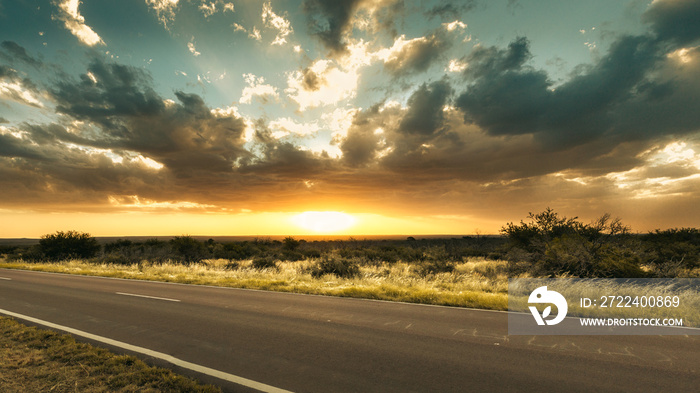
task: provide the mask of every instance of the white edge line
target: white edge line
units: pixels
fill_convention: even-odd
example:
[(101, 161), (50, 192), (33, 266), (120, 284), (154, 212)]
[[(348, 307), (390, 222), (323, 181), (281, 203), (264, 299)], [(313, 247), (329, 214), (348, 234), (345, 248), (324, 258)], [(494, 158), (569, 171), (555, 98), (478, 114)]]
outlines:
[(10, 278), (4, 277), (0, 277), (1, 280), (7, 280), (9, 281), (13, 279)]
[(138, 297), (168, 301), (175, 302), (179, 302), (182, 300), (176, 299), (159, 297), (143, 295), (119, 292), (114, 292), (119, 295)]
[(196, 364), (176, 358), (171, 355), (126, 343), (57, 324), (6, 310), (0, 308), (0, 313), (62, 331), (106, 344), (166, 361), (174, 365), (231, 382), (263, 392), (270, 393), (292, 393), (292, 392), (238, 376)]

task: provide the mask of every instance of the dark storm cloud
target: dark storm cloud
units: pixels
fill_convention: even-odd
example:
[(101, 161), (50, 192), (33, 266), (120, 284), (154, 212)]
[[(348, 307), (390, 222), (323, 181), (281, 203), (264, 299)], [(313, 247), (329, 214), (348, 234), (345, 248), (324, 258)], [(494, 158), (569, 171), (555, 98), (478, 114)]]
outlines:
[(308, 67), (302, 70), (303, 79), (302, 80), (302, 87), (307, 91), (317, 91), (321, 86), (324, 82), (321, 77)]
[(510, 44), (507, 50), (492, 48), (479, 48), (468, 57), (468, 61), (474, 61), (474, 67), (469, 66), (465, 74), (473, 81), (457, 99), (455, 104), (465, 112), (465, 120), (477, 124), (493, 135), (536, 134), (544, 143), (564, 147), (580, 144), (600, 136), (611, 130), (615, 108), (630, 99), (635, 93), (635, 87), (648, 83), (647, 75), (663, 57), (651, 36), (626, 36), (617, 40), (603, 58), (584, 72), (555, 88), (545, 73), (527, 66), (526, 61), (530, 56), (526, 40), (519, 39)]
[(15, 80), (19, 79), (19, 77), (16, 71), (8, 66), (0, 65), (0, 78), (5, 78), (11, 80)]
[(313, 0), (305, 0), (302, 6), (307, 17), (307, 23), (310, 34), (317, 37), (330, 52), (332, 56), (343, 54), (347, 49), (347, 36), (353, 28), (353, 19), (357, 13), (368, 7), (373, 9), (371, 24), (364, 27), (375, 33), (381, 31), (386, 32), (394, 38), (397, 34), (395, 24), (402, 16), (405, 9), (404, 0), (385, 0), (381, 1), (359, 0), (339, 0), (335, 1)]
[[(545, 73), (526, 65), (531, 56), (526, 38), (518, 38), (505, 49), (490, 47), (477, 47), (465, 59), (469, 65), (464, 74), (471, 82), (463, 93), (458, 96), (455, 104), (465, 112), (465, 121), (476, 124), (493, 135), (509, 135), (534, 134), (541, 142), (554, 148), (567, 148), (580, 145), (604, 136), (615, 138), (615, 144), (628, 137), (648, 139), (680, 130), (672, 124), (682, 123), (687, 125), (685, 133), (697, 124), (697, 112), (688, 108), (688, 102), (697, 102), (697, 90), (677, 84), (679, 75), (659, 75), (658, 71), (668, 60), (668, 45), (688, 44), (700, 39), (700, 3), (693, 1), (663, 1), (652, 4), (644, 16), (645, 21), (652, 24), (654, 35), (622, 36), (613, 43), (607, 53), (594, 65), (580, 68), (582, 72), (556, 87)], [(634, 119), (647, 118), (645, 124), (654, 124), (655, 130)], [(672, 109), (671, 101), (676, 105), (676, 110)]]
[(453, 91), (450, 85), (445, 81), (439, 81), (429, 84), (431, 85), (424, 84), (415, 91), (408, 100), (408, 109), (399, 126), (399, 132), (411, 134), (421, 134), (428, 135), (436, 133), (443, 127), (444, 113), (443, 109), (451, 95)]
[(459, 18), (465, 13), (475, 8), (478, 3), (474, 0), (464, 0), (466, 1), (452, 2), (442, 2), (438, 5), (436, 5), (423, 13), (430, 18), (439, 17), (444, 20)]
[(243, 147), (242, 135), (245, 125), (242, 119), (228, 116), (215, 117), (199, 95), (180, 92), (174, 92), (178, 101), (169, 104), (152, 89), (149, 76), (137, 68), (94, 60), (88, 68), (89, 74), (82, 75), (79, 81), (62, 81), (51, 91), (57, 103), (56, 110), (74, 118), (100, 124), (104, 133), (90, 145), (101, 147), (111, 147), (142, 152), (182, 176), (189, 176), (196, 171), (230, 172), (236, 159), (248, 154)]
[(20, 61), (35, 67), (39, 67), (43, 64), (41, 61), (29, 55), (25, 48), (13, 41), (3, 41), (0, 45), (1, 50), (0, 53), (0, 57), (4, 58), (11, 61), (16, 60)]
[(465, 121), (479, 125), (493, 135), (519, 135), (538, 131), (543, 116), (552, 103), (551, 93), (549, 89), (551, 84), (546, 73), (523, 66), (531, 56), (526, 38), (516, 38), (505, 50), (492, 47), (477, 47), (466, 58), (469, 65), (464, 74), (472, 81), (465, 92), (457, 97), (456, 105), (465, 112)]
[[(605, 136), (612, 147), (625, 140), (650, 140), (664, 135), (697, 131), (699, 116), (691, 104), (699, 99), (696, 78), (693, 72), (698, 67), (691, 63), (677, 68), (667, 54), (677, 45), (697, 41), (700, 36), (696, 21), (700, 19), (700, 9), (697, 2), (670, 1), (654, 3), (643, 17), (652, 26), (654, 35), (622, 36), (613, 43), (607, 53), (595, 64), (580, 68), (581, 72), (559, 86), (554, 86), (545, 73), (527, 66), (530, 56), (526, 39), (519, 39), (510, 44), (508, 49), (488, 48), (476, 48), (466, 59), (469, 64), (466, 75), (471, 81), (464, 92), (458, 96), (455, 104), (465, 112), (465, 121), (476, 124), (492, 135), (510, 135), (533, 134), (542, 143), (552, 149), (564, 149), (580, 146)], [(694, 56), (695, 48), (688, 52)]]
[[(105, 203), (108, 195), (117, 193), (134, 194), (149, 196), (168, 194), (167, 177), (145, 166), (140, 160), (125, 160), (121, 163), (116, 163), (105, 155), (92, 152), (76, 147), (71, 147), (56, 140), (30, 139), (38, 134), (37, 125), (28, 138), (21, 138), (10, 135), (0, 135), (0, 186), (4, 191), (2, 197), (3, 202), (18, 204), (48, 205), (84, 203)], [(27, 131), (20, 127), (16, 131)], [(52, 131), (46, 130), (46, 135)], [(56, 126), (51, 126), (56, 131)]]
[(340, 0), (334, 1), (312, 0), (306, 0), (304, 3), (304, 10), (307, 14), (308, 26), (312, 34), (318, 37), (321, 41), (331, 52), (336, 54), (345, 52), (346, 48), (345, 35), (351, 27), (352, 17), (357, 10), (359, 6), (364, 0)]
[(374, 163), (376, 155), (380, 147), (380, 137), (375, 132), (376, 128), (368, 127), (370, 123), (365, 120), (356, 120), (348, 132), (347, 136), (340, 145), (340, 148), (343, 153), (343, 163), (352, 167), (361, 167), (369, 164)]
[(643, 20), (651, 25), (659, 40), (664, 41), (669, 41), (681, 46), (689, 44), (697, 40), (700, 36), (700, 3), (696, 0), (676, 0), (672, 1), (661, 1), (652, 3), (649, 8), (643, 16)]
[(515, 71), (520, 70), (523, 66), (532, 56), (529, 50), (529, 41), (524, 37), (519, 37), (509, 44), (507, 49), (503, 50), (495, 47), (489, 47), (477, 46), (465, 59), (469, 65), (465, 73), (469, 78), (477, 78), (491, 75), (495, 75), (510, 71)]
[(60, 112), (82, 120), (89, 120), (111, 128), (118, 128), (121, 117), (147, 116), (157, 114), (164, 110), (163, 100), (150, 86), (150, 77), (142, 70), (133, 67), (117, 64), (109, 64), (99, 60), (94, 60), (88, 67), (88, 73), (81, 75), (79, 81), (62, 80), (50, 91), (57, 102), (56, 110)]
[(443, 29), (438, 29), (429, 35), (421, 38), (412, 40), (408, 43), (397, 53), (393, 54), (392, 58), (386, 61), (384, 65), (391, 75), (399, 76), (427, 71), (431, 65), (443, 59), (445, 53), (452, 45), (452, 41), (446, 37)]
[(11, 135), (4, 134), (0, 134), (0, 157), (8, 157), (12, 158), (14, 157), (21, 158), (40, 159), (44, 157), (41, 154), (37, 152), (35, 148), (29, 145), (20, 139)]

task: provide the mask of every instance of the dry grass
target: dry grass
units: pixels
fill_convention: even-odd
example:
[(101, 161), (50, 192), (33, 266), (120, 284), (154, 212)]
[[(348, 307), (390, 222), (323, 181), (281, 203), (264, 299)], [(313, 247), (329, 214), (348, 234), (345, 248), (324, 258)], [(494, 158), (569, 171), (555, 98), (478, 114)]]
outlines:
[(178, 375), (167, 369), (152, 367), (131, 356), (116, 355), (104, 349), (77, 342), (70, 336), (32, 327), (25, 326), (9, 318), (0, 317), (0, 391), (5, 392), (196, 392), (220, 392), (220, 389), (210, 385), (203, 385), (189, 378)]
[[(674, 279), (666, 281), (662, 279), (642, 279), (627, 283), (623, 280), (609, 279), (590, 280), (573, 278), (560, 280), (542, 279), (528, 279), (528, 281), (535, 280), (542, 281), (537, 284), (531, 284), (527, 289), (547, 284), (549, 290), (557, 291), (567, 299), (589, 298), (601, 304), (601, 296), (616, 296), (616, 300), (606, 307), (581, 307), (577, 302), (570, 302), (567, 315), (574, 316), (604, 318), (610, 317), (619, 318), (682, 318), (684, 326), (693, 327), (700, 327), (700, 296), (696, 287), (688, 287), (678, 288), (671, 284)], [(678, 307), (650, 307), (638, 307), (630, 304), (626, 307), (626, 296), (630, 296), (630, 301), (641, 296), (669, 299), (677, 295), (679, 302)], [(511, 285), (510, 296), (510, 309), (515, 311), (528, 312), (528, 302), (529, 290), (521, 289), (516, 281)], [(674, 280), (682, 282), (683, 278)]]
[(161, 264), (144, 263), (129, 266), (87, 262), (78, 259), (59, 263), (29, 263), (20, 261), (8, 262), (0, 259), (0, 268), (9, 268), (158, 281), (280, 291), (323, 295), (353, 297), (431, 304), (503, 310), (507, 309), (507, 278), (505, 261), (489, 261), (481, 259), (472, 259), (456, 264), (453, 272), (422, 275), (414, 264), (401, 263), (360, 266), (360, 274), (353, 278), (340, 278), (334, 275), (325, 275), (315, 279), (308, 270), (317, 261), (309, 260), (294, 262), (278, 262), (276, 268), (258, 270), (252, 267), (250, 261), (242, 261), (235, 269), (227, 268), (228, 260), (208, 260), (201, 264), (185, 265), (167, 263)]

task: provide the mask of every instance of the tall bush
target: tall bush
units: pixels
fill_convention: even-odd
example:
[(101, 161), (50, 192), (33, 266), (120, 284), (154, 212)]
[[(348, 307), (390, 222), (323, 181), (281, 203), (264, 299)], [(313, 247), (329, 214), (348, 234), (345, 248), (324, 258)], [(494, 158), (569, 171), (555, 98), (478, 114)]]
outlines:
[(509, 223), (500, 230), (512, 241), (508, 259), (515, 266), (521, 267), (523, 263), (529, 264), (529, 272), (536, 275), (551, 276), (565, 274), (580, 277), (641, 277), (646, 275), (640, 267), (639, 247), (636, 240), (629, 236), (629, 228), (622, 224), (620, 219), (613, 219), (608, 213), (588, 224), (582, 224), (577, 217), (566, 218), (548, 208), (541, 213), (528, 215), (530, 222), (522, 221), (518, 224)]
[(204, 243), (201, 242), (190, 236), (178, 236), (171, 239), (170, 243), (176, 260), (182, 263), (197, 263), (210, 256), (208, 250)]
[(53, 234), (43, 235), (39, 242), (39, 251), (43, 259), (54, 261), (71, 259), (76, 258), (91, 258), (95, 256), (101, 248), (97, 241), (88, 233), (83, 233), (71, 230), (66, 232), (58, 231)]

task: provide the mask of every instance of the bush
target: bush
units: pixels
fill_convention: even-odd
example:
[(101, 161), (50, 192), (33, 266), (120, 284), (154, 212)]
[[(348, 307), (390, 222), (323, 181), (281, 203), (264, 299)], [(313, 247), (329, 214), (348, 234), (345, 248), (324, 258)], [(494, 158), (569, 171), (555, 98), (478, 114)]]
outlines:
[(283, 249), (279, 256), (280, 260), (289, 261), (293, 262), (298, 261), (305, 259), (305, 256), (301, 252), (293, 250), (287, 249)]
[(251, 266), (255, 269), (261, 270), (264, 269), (277, 269), (278, 267), (275, 258), (271, 256), (261, 256), (259, 257), (255, 257), (252, 261)]
[(179, 236), (172, 239), (170, 242), (174, 256), (177, 261), (187, 263), (187, 264), (200, 262), (209, 256), (208, 250), (204, 243), (202, 243), (190, 236)]
[(319, 278), (327, 274), (332, 274), (342, 278), (351, 278), (359, 275), (359, 268), (353, 260), (331, 256), (325, 256), (310, 269), (310, 273), (312, 277)]
[(292, 251), (296, 250), (300, 245), (301, 244), (299, 240), (297, 240), (290, 236), (289, 236), (285, 238), (284, 237), (283, 244), (284, 249)]
[(700, 230), (692, 228), (683, 228), (679, 229), (657, 230), (641, 237), (644, 242), (645, 254), (645, 262), (654, 266), (656, 269), (665, 270), (664, 265), (669, 264), (678, 268), (692, 269), (700, 266)]
[(106, 254), (101, 258), (101, 262), (103, 263), (119, 265), (129, 265), (134, 264), (140, 261), (133, 261), (125, 256), (124, 254), (118, 253), (112, 253)]
[(54, 234), (43, 235), (39, 242), (39, 251), (43, 259), (55, 261), (80, 258), (85, 259), (95, 257), (100, 249), (100, 247), (95, 238), (91, 237), (89, 233), (80, 233), (76, 231), (71, 231), (63, 232), (59, 231)]
[(443, 259), (431, 258), (427, 260), (419, 263), (418, 262), (417, 269), (420, 276), (426, 276), (431, 274), (444, 273), (449, 273), (454, 271), (455, 267), (454, 262)]
[(520, 225), (509, 223), (500, 230), (509, 237), (511, 244), (511, 250), (508, 254), (508, 261), (514, 265), (511, 271), (521, 270), (524, 263), (529, 265), (528, 271), (532, 274), (540, 276), (554, 276), (564, 274), (579, 277), (642, 277), (646, 275), (640, 267), (639, 246), (629, 234), (629, 228), (623, 225), (619, 219), (611, 219), (610, 214), (605, 214), (598, 219), (587, 225), (580, 222), (576, 218), (568, 218), (560, 216), (548, 207), (544, 212), (536, 214), (531, 213), (527, 216), (532, 221), (528, 223), (521, 221)]
[(315, 259), (320, 258), (322, 254), (320, 250), (313, 248), (309, 249), (307, 249), (302, 251), (303, 256), (307, 259)]
[(248, 242), (243, 242), (239, 243), (233, 242), (235, 243), (215, 244), (213, 254), (214, 258), (228, 259), (233, 260), (247, 260), (261, 253), (260, 249), (253, 244)]
[(141, 259), (141, 253), (139, 249), (132, 241), (124, 239), (121, 239), (105, 244), (103, 250), (103, 255), (101, 259), (102, 262), (107, 263), (126, 265), (138, 263)]

